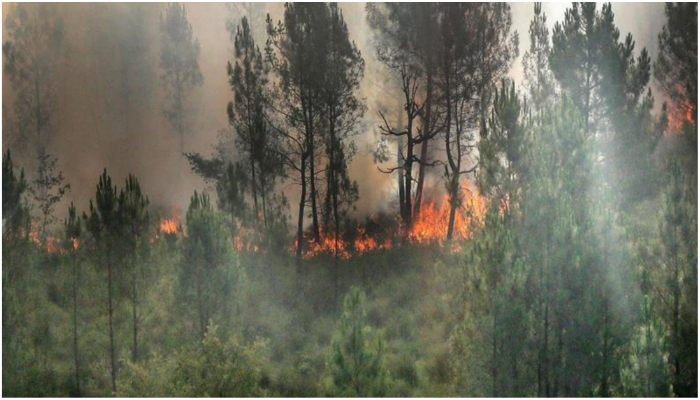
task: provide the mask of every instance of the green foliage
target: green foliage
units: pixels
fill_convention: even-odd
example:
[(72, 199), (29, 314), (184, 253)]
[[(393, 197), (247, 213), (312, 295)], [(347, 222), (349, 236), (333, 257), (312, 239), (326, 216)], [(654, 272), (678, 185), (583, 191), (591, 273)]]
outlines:
[(340, 396), (353, 396), (366, 397), (379, 396), (384, 393), (385, 375), (383, 364), (383, 358), (384, 344), (380, 334), (372, 334), (370, 327), (366, 326), (365, 297), (361, 289), (354, 286), (345, 297), (343, 303), (343, 312), (341, 316), (337, 332), (332, 341), (332, 370), (333, 382)]
[[(417, 246), (394, 240), (391, 247), (343, 259), (322, 255), (306, 259), (291, 257), (286, 197), (279, 190), (282, 178), (302, 185), (297, 236), (304, 239), (307, 205), (343, 238), (351, 243), (358, 225), (346, 218), (358, 194), (347, 163), (356, 151), (352, 142), (366, 107), (358, 96), (365, 65), (338, 4), (286, 4), (283, 22), (271, 24), (264, 58), (245, 17), (238, 31), (229, 20), (235, 54), (228, 71), (233, 98), (228, 111), (232, 128), (222, 135), (213, 159), (187, 154), (194, 170), (216, 187), (217, 205), (205, 194), (193, 194), (181, 233), (156, 232), (156, 211), (132, 174), (119, 189), (104, 169), (87, 212), (81, 215), (71, 202), (58, 241), (37, 241), (26, 199), (27, 182), (7, 151), (3, 157), (3, 217), (2, 288), (3, 396), (402, 396), (697, 396), (697, 282), (696, 55), (697, 5), (667, 5), (668, 24), (659, 38), (661, 54), (654, 73), (675, 109), (688, 113), (680, 125), (667, 126), (666, 104), (657, 118), (648, 84), (652, 63), (644, 49), (636, 56), (631, 35), (621, 41), (610, 5), (574, 4), (553, 31), (551, 47), (546, 19), (538, 3), (530, 28), (531, 46), (524, 59), (525, 95), (509, 80), (493, 85), (512, 62), (518, 36), (512, 35), (510, 7), (503, 4), (367, 4), (367, 19), (377, 40), (377, 57), (401, 81), (400, 106), (409, 121), (382, 130), (386, 137), (398, 136), (398, 167), (405, 184), (399, 212), (405, 218), (426, 165), (414, 147), (439, 137), (446, 145), (429, 147), (446, 165), (447, 190), (455, 194), (466, 174), (472, 172), (488, 207), (482, 221), (454, 254), (437, 245)], [(5, 68), (19, 102), (15, 105), (16, 133), (38, 141), (42, 235), (51, 235), (54, 208), (65, 190), (44, 147), (51, 134), (54, 100), (51, 76), (61, 25), (49, 6), (15, 5), (8, 12), (3, 50)], [(182, 5), (168, 5), (162, 19), (164, 83), (169, 100), (167, 117), (179, 133), (184, 132), (185, 94), (202, 82), (197, 62), (199, 48)], [(124, 53), (143, 63), (142, 23), (126, 22), (121, 33)], [(386, 213), (363, 228), (392, 226), (395, 215)], [(233, 250), (244, 235), (256, 236), (255, 249)], [(479, 167), (466, 167), (477, 146)], [(128, 80), (129, 58), (124, 57), (122, 78)], [(34, 84), (45, 94), (39, 100), (31, 91)], [(460, 208), (459, 196), (451, 196), (450, 206)], [(337, 309), (336, 295), (344, 295), (342, 311)]]
[(676, 161), (670, 161), (667, 173), (669, 184), (663, 195), (663, 202), (659, 227), (659, 235), (661, 240), (660, 259), (651, 284), (660, 292), (658, 310), (668, 330), (669, 359), (674, 394), (680, 396), (694, 396), (697, 392), (697, 363), (692, 355), (697, 353), (697, 278), (697, 185), (687, 177)]
[(236, 234), (241, 226), (247, 225), (254, 216), (252, 216), (244, 197), (248, 183), (248, 179), (243, 170), (243, 166), (239, 163), (234, 164), (228, 163), (225, 171), (217, 181), (216, 187), (218, 202), (218, 208), (225, 214), (230, 229), (233, 234)]
[(550, 41), (546, 15), (542, 12), (542, 7), (541, 3), (535, 3), (534, 8), (534, 16), (529, 26), (530, 47), (525, 53), (523, 57), (524, 85), (527, 91), (527, 95), (535, 112), (539, 112), (549, 101), (554, 94), (554, 80), (549, 65), (549, 58), (551, 51), (551, 45)]
[(3, 156), (2, 177), (2, 196), (3, 240), (6, 238), (22, 238), (27, 236), (29, 232), (30, 218), (28, 208), (23, 197), (27, 188), (27, 185), (24, 174), (24, 169), (22, 169), (19, 175), (15, 174), (12, 160), (9, 148)]
[(42, 150), (38, 156), (38, 167), (37, 176), (32, 187), (30, 189), (34, 199), (38, 206), (40, 214), (38, 219), (39, 223), (39, 235), (42, 241), (46, 240), (48, 227), (58, 219), (54, 214), (55, 205), (60, 202), (64, 195), (70, 191), (70, 185), (64, 183), (65, 179), (61, 171), (55, 173), (57, 158), (53, 158)]
[(497, 199), (504, 203), (509, 200), (514, 201), (517, 194), (517, 188), (521, 186), (517, 180), (522, 180), (523, 172), (522, 159), (525, 148), (525, 129), (522, 116), (523, 112), (521, 102), (515, 91), (514, 82), (509, 86), (506, 80), (502, 80), (500, 90), (496, 91), (490, 117), (481, 123), (481, 139), (478, 144), (480, 159), (480, 167), (477, 177), (477, 184), (481, 193)]
[(186, 218), (187, 235), (182, 242), (182, 259), (179, 274), (180, 289), (179, 294), (183, 306), (194, 318), (199, 337), (204, 338), (208, 324), (212, 321), (229, 321), (231, 308), (231, 297), (236, 289), (236, 283), (240, 277), (234, 256), (229, 232), (221, 215), (212, 208), (208, 195), (195, 192), (191, 199)]
[[(697, 31), (698, 18), (697, 3), (665, 3), (665, 14), (667, 18), (667, 23), (658, 37), (659, 47), (659, 56), (654, 65), (654, 75), (663, 90), (676, 104), (684, 114), (691, 113), (693, 121), (697, 126), (697, 77), (698, 73), (697, 56), (697, 36), (693, 32)], [(697, 135), (692, 135), (696, 138), (690, 144), (697, 144)]]
[(170, 357), (155, 356), (148, 361), (141, 364), (129, 363), (121, 380), (123, 391), (119, 394), (127, 396), (169, 397), (174, 396), (197, 397), (253, 397), (264, 396), (268, 393), (263, 386), (265, 378), (262, 368), (265, 362), (265, 343), (259, 341), (250, 346), (243, 345), (240, 338), (233, 336), (226, 340), (221, 340), (216, 325), (208, 326), (204, 340), (196, 346), (189, 346)]

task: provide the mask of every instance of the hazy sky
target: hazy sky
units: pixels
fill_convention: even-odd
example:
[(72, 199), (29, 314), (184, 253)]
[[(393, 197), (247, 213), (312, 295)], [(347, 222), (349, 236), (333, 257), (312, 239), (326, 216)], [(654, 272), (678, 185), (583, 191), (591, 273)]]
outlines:
[[(128, 172), (134, 173), (142, 183), (142, 187), (156, 207), (186, 209), (192, 191), (204, 188), (202, 180), (193, 174), (178, 153), (179, 141), (163, 117), (162, 110), (164, 97), (159, 85), (160, 14), (165, 4), (127, 5), (123, 4), (57, 3), (58, 13), (65, 21), (65, 46), (57, 80), (59, 102), (56, 117), (56, 136), (49, 146), (49, 152), (59, 158), (59, 166), (73, 189), (58, 209), (59, 217), (63, 218), (67, 203), (73, 200), (81, 211), (86, 208), (102, 168), (106, 167), (120, 188)], [(231, 59), (231, 42), (224, 22), (231, 12), (224, 3), (186, 3), (188, 17), (201, 46), (200, 67), (205, 83), (191, 95), (190, 135), (185, 142), (186, 150), (210, 154), (219, 130), (227, 126), (226, 104), (232, 98), (226, 73), (226, 62)], [(358, 213), (364, 214), (380, 210), (395, 200), (395, 177), (381, 174), (373, 163), (370, 150), (376, 138), (377, 110), (381, 107), (396, 108), (397, 101), (390, 96), (392, 88), (383, 74), (385, 70), (375, 60), (364, 12), (364, 3), (340, 3), (352, 37), (361, 50), (366, 62), (366, 70), (360, 93), (367, 99), (368, 109), (357, 139), (358, 154), (351, 166), (351, 176), (361, 178)], [(629, 32), (635, 37), (637, 53), (645, 46), (654, 60), (657, 52), (657, 35), (664, 23), (663, 3), (613, 3), (617, 24), (623, 37)], [(529, 46), (528, 29), (533, 13), (533, 3), (512, 3), (514, 28), (520, 35), (520, 55), (510, 74), (519, 83), (522, 74), (521, 57)], [(125, 59), (114, 46), (116, 38), (135, 33), (122, 21), (135, 15), (142, 19), (145, 49)], [(568, 3), (543, 3), (550, 27), (563, 18)], [(129, 107), (125, 109), (120, 71), (124, 66), (136, 75), (129, 82)], [(3, 105), (11, 108), (12, 87), (3, 73)], [(266, 5), (275, 20), (281, 17), (282, 3)], [(3, 22), (11, 6), (3, 2), (2, 12)], [(443, 184), (435, 179), (427, 184), (442, 188)], [(3, 136), (3, 150), (8, 144)]]

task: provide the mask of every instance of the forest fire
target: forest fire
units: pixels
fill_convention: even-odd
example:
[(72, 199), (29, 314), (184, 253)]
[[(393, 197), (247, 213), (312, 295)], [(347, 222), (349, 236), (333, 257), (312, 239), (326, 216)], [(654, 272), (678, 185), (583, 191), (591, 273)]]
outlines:
[[(321, 226), (320, 229), (320, 234), (321, 238), (319, 242), (311, 241), (307, 244), (306, 250), (303, 256), (305, 259), (311, 258), (319, 254), (324, 253), (335, 255), (337, 254), (338, 258), (344, 259), (348, 259), (351, 257), (347, 243), (341, 238), (336, 238), (333, 233), (326, 233)], [(296, 242), (293, 248), (294, 252), (296, 249)]]
[(354, 242), (355, 251), (359, 255), (369, 252), (387, 249), (391, 247), (392, 243), (391, 239), (387, 238), (384, 242), (380, 243), (372, 237), (368, 236), (366, 233), (366, 228), (360, 227), (357, 232), (357, 236)]
[(179, 218), (174, 217), (167, 219), (161, 219), (160, 224), (160, 232), (166, 235), (177, 235), (180, 231), (180, 225)]
[[(402, 229), (394, 229), (389, 232), (383, 231), (381, 235), (377, 234), (373, 235), (368, 234), (366, 226), (359, 226), (354, 240), (350, 243), (340, 238), (336, 239), (334, 233), (327, 234), (321, 226), (320, 233), (321, 239), (317, 242), (307, 235), (303, 257), (307, 259), (323, 254), (334, 255), (336, 251), (339, 258), (348, 259), (355, 255), (361, 255), (371, 252), (389, 249), (393, 246), (398, 246), (402, 241), (397, 236), (402, 234)], [(437, 243), (440, 247), (444, 246), (447, 236), (450, 211), (449, 194), (444, 194), (440, 201), (432, 201), (424, 204), (418, 217), (413, 224), (407, 235), (408, 241), (413, 244), (425, 245)], [(450, 251), (457, 251), (463, 241), (471, 238), (475, 229), (481, 226), (486, 212), (486, 200), (479, 194), (477, 189), (469, 189), (468, 184), (463, 183), (464, 189), (461, 206), (456, 210), (453, 234), (453, 239), (450, 246)], [(296, 240), (289, 249), (293, 254), (296, 250)]]
[(694, 106), (688, 99), (684, 99), (679, 102), (671, 103), (667, 113), (668, 121), (667, 133), (673, 134), (682, 131), (685, 122), (693, 123)]
[[(448, 225), (450, 213), (450, 201), (449, 194), (444, 194), (439, 204), (434, 201), (423, 206), (418, 217), (414, 222), (408, 236), (409, 240), (415, 243), (439, 242), (442, 247), (448, 233)], [(486, 211), (486, 206), (484, 198), (480, 196), (476, 187), (472, 192), (465, 183), (461, 209), (458, 208), (455, 216), (452, 245), (454, 250), (458, 249), (458, 242), (468, 239), (472, 236), (474, 229), (481, 225)]]
[(258, 245), (259, 238), (257, 238), (255, 234), (247, 234), (241, 233), (233, 237), (232, 242), (233, 249), (239, 252), (246, 251), (244, 252), (261, 253), (265, 253), (265, 249)]

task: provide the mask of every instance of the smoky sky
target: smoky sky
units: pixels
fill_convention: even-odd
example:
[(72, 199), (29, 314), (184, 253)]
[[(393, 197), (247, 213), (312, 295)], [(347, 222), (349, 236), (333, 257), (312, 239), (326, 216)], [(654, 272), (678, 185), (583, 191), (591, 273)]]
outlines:
[[(162, 3), (63, 3), (55, 5), (57, 15), (64, 22), (64, 39), (60, 51), (60, 62), (55, 72), (58, 103), (54, 122), (55, 134), (48, 146), (49, 153), (58, 157), (58, 166), (71, 186), (71, 191), (57, 208), (58, 217), (63, 218), (69, 201), (83, 211), (94, 193), (99, 174), (105, 167), (120, 188), (128, 172), (136, 175), (154, 207), (167, 213), (174, 209), (183, 212), (193, 191), (205, 189), (204, 181), (190, 171), (189, 166), (179, 153), (179, 139), (163, 116), (165, 94), (160, 85), (160, 17), (166, 5)], [(360, 87), (360, 96), (366, 100), (368, 109), (355, 137), (358, 151), (350, 166), (351, 178), (358, 180), (360, 197), (355, 214), (359, 216), (387, 209), (396, 199), (396, 177), (379, 172), (371, 151), (378, 136), (379, 110), (396, 110), (399, 105), (394, 81), (374, 56), (371, 33), (365, 19), (364, 3), (340, 3), (352, 39), (358, 46), (366, 62), (365, 76)], [(210, 155), (219, 131), (227, 127), (226, 103), (232, 98), (225, 66), (233, 58), (231, 37), (225, 27), (226, 19), (237, 14), (224, 3), (185, 3), (189, 20), (201, 47), (199, 63), (204, 82), (202, 86), (194, 90), (188, 100), (189, 114), (185, 151)], [(645, 46), (654, 60), (657, 53), (657, 36), (665, 21), (662, 3), (619, 3), (612, 6), (622, 38), (629, 32), (635, 37), (637, 54)], [(521, 57), (529, 46), (528, 29), (533, 13), (533, 3), (512, 3), (513, 29), (519, 33), (520, 51), (509, 75), (519, 84), (522, 79)], [(551, 31), (555, 22), (563, 20), (567, 3), (543, 3)], [(14, 91), (9, 80), (3, 73), (3, 106), (11, 110)], [(276, 22), (282, 17), (283, 4), (271, 2), (264, 7)], [(439, 170), (427, 182), (427, 187), (442, 188)], [(294, 188), (286, 184), (282, 187), (289, 195), (293, 214), (296, 202)], [(16, 155), (19, 165), (28, 165), (31, 154)], [(4, 21), (12, 5), (3, 2), (1, 15)], [(3, 135), (3, 151), (9, 142)], [(657, 106), (662, 101), (657, 94)]]

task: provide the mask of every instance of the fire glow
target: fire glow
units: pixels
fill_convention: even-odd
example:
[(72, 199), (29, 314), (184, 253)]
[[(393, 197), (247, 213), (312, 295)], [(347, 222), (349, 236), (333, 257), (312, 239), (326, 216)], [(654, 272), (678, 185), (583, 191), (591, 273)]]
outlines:
[[(380, 227), (368, 233), (367, 225), (361, 225), (345, 240), (342, 231), (336, 239), (335, 233), (320, 227), (320, 241), (314, 240), (309, 231), (305, 233), (303, 258), (308, 259), (324, 254), (344, 260), (374, 252), (382, 251), (406, 244), (423, 245), (437, 245), (441, 248), (445, 248), (450, 214), (450, 199), (448, 194), (443, 194), (438, 200), (425, 201), (408, 232), (405, 231), (399, 218), (392, 219), (388, 222), (380, 223), (375, 216), (369, 218), (368, 223)], [(463, 242), (471, 238), (474, 232), (482, 226), (486, 208), (486, 200), (481, 196), (476, 188), (472, 189), (464, 182), (460, 205), (456, 211), (452, 238), (448, 249), (453, 252), (459, 250)], [(254, 253), (265, 253), (259, 232), (241, 229), (231, 240), (231, 248), (237, 252)], [(158, 233), (151, 239), (152, 243), (162, 238), (185, 235), (179, 215), (175, 211), (171, 217), (160, 219)], [(70, 248), (63, 248), (54, 237), (49, 236), (44, 244), (40, 239), (36, 227), (29, 234), (30, 240), (45, 247), (47, 252), (65, 254), (70, 251), (76, 251), (80, 248), (78, 239), (71, 239)], [(296, 239), (289, 248), (291, 254), (296, 253)]]
[[(371, 252), (389, 249), (403, 242), (399, 237), (403, 229), (398, 229), (390, 234), (384, 239), (366, 234), (366, 228), (361, 226), (357, 229), (355, 240), (349, 243), (341, 238), (336, 238), (332, 232), (328, 234), (321, 226), (319, 242), (308, 236), (305, 240), (303, 258), (308, 259), (324, 253), (342, 259), (348, 259), (355, 255), (361, 255)], [(420, 212), (406, 236), (409, 243), (420, 245), (438, 244), (442, 249), (446, 243), (450, 211), (450, 199), (448, 194), (444, 194), (439, 201), (429, 201), (422, 206)], [(482, 225), (486, 211), (486, 201), (478, 192), (477, 188), (471, 189), (465, 182), (461, 198), (461, 205), (456, 209), (452, 240), (449, 245), (450, 251), (454, 252), (459, 250), (462, 242), (471, 238), (474, 232)], [(289, 247), (293, 254), (296, 249), (296, 241)]]
[(161, 219), (160, 224), (160, 230), (162, 234), (169, 235), (175, 235), (179, 233), (180, 229), (180, 225), (179, 220), (177, 217), (166, 219)]

